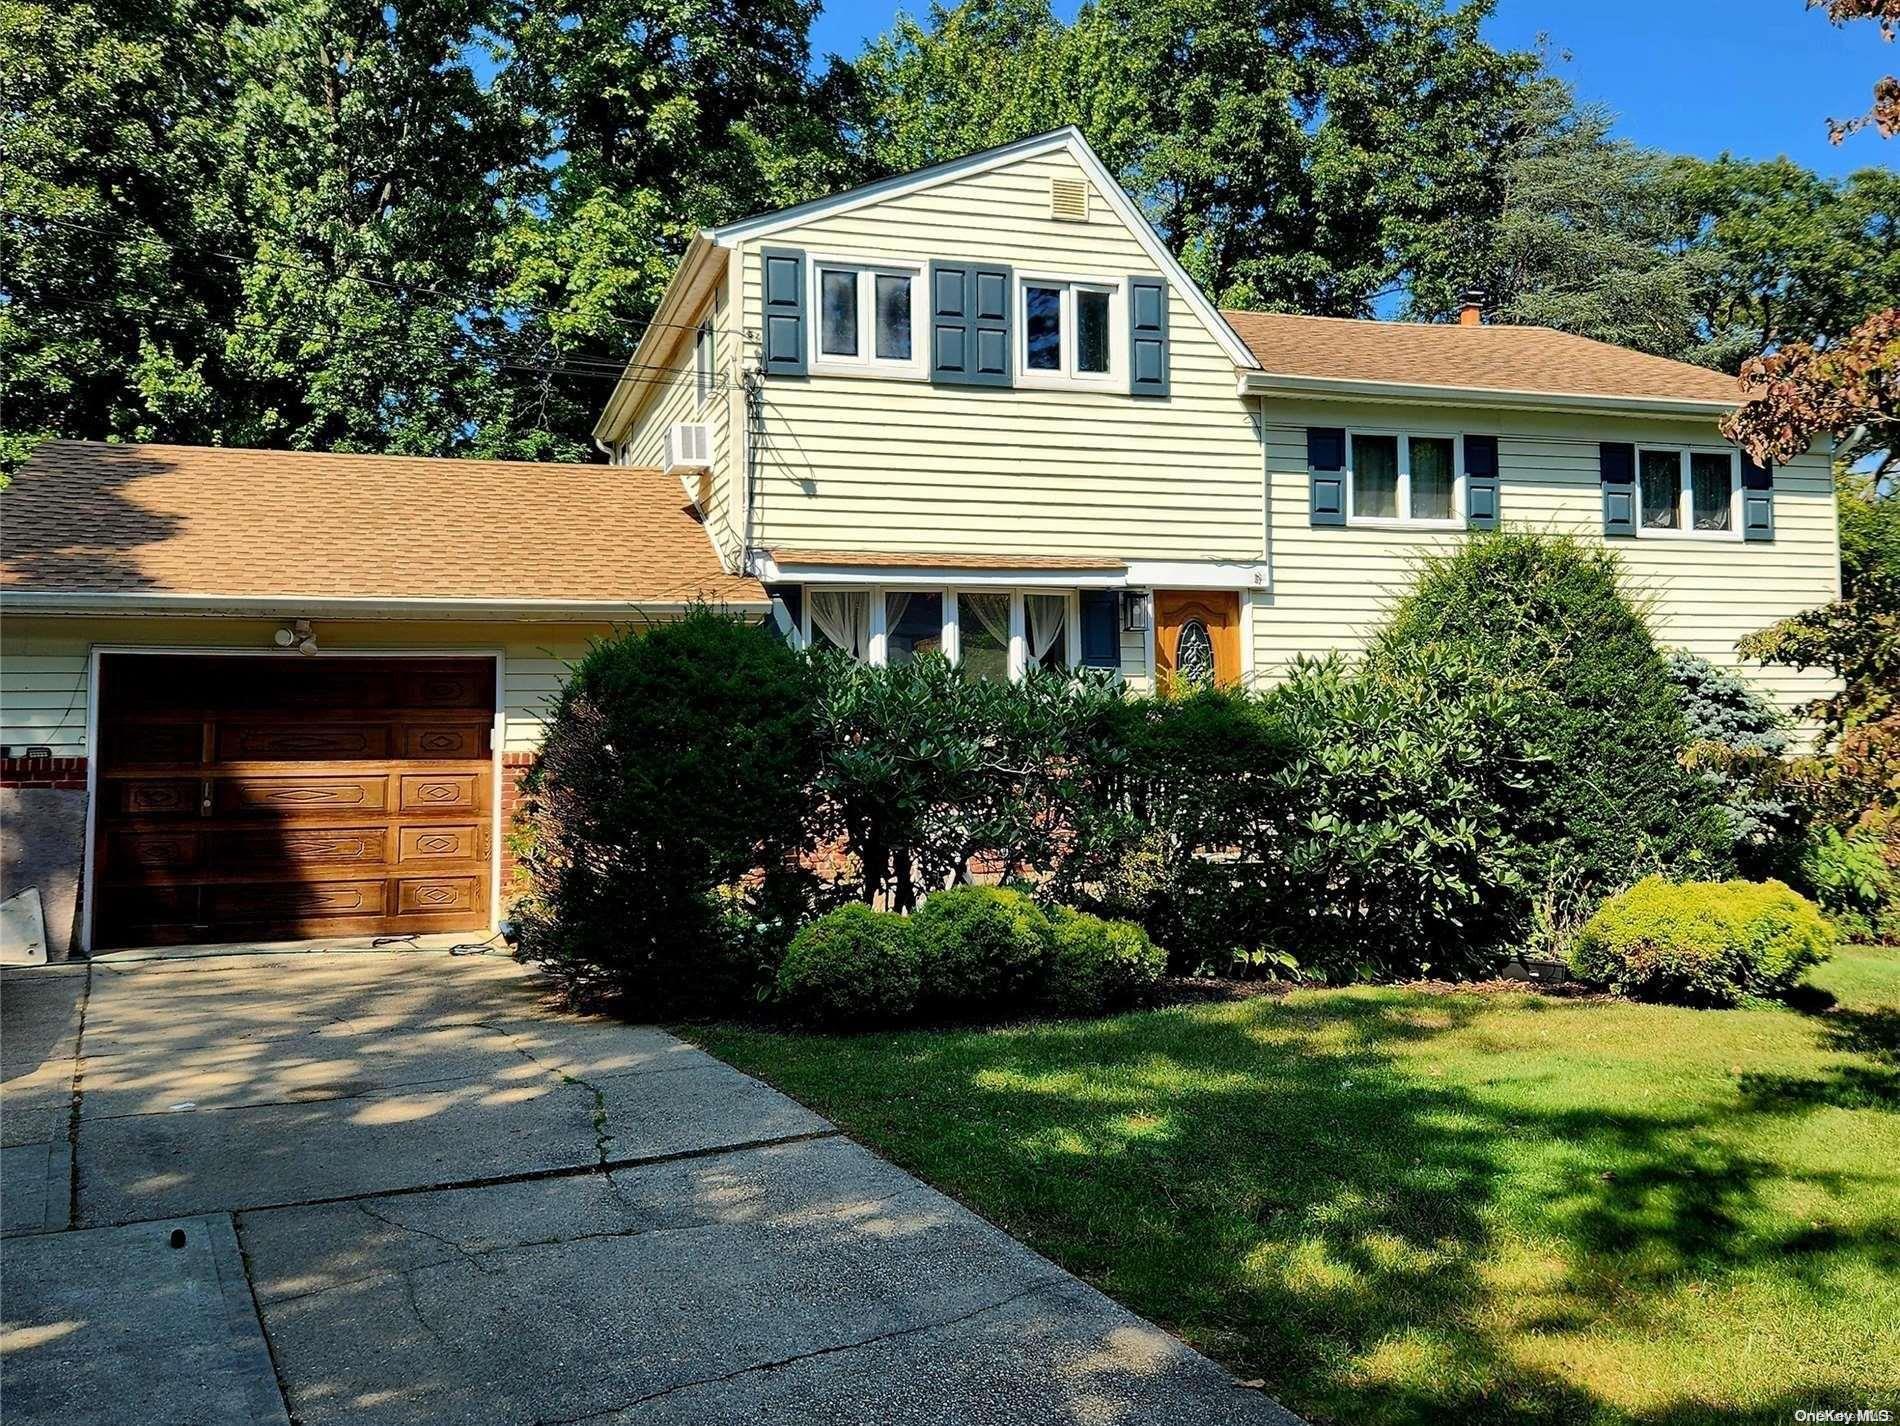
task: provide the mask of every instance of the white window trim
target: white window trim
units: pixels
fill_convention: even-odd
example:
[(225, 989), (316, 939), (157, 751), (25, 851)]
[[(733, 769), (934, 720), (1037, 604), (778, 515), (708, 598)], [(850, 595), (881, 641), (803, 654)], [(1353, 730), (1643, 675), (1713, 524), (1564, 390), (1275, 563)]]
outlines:
[[(815, 374), (861, 376), (926, 381), (929, 322), (926, 304), (927, 268), (920, 260), (812, 253), (807, 255), (806, 286), (810, 304), (808, 370)], [(821, 271), (851, 271), (857, 278), (858, 356), (848, 357), (822, 352), (822, 312)], [(875, 357), (875, 278), (878, 274), (910, 278), (912, 354), (908, 360)]]
[[(1365, 528), (1428, 530), (1455, 530), (1466, 528), (1468, 512), (1463, 434), (1381, 427), (1353, 427), (1346, 431), (1345, 470), (1346, 475), (1345, 508), (1347, 525)], [(1360, 436), (1395, 437), (1398, 455), (1397, 507), (1402, 513), (1411, 510), (1411, 478), (1410, 443), (1413, 438), (1451, 441), (1453, 445), (1453, 515), (1447, 519), (1416, 518), (1404, 513), (1396, 517), (1359, 516), (1355, 513), (1356, 459), (1355, 439)]]
[(709, 314), (697, 327), (694, 340), (694, 356), (696, 411), (703, 412), (714, 394), (716, 369), (716, 350), (717, 336), (713, 319)]
[[(1740, 454), (1735, 448), (1704, 445), (1683, 446), (1660, 444), (1638, 444), (1635, 460), (1635, 520), (1637, 537), (1645, 539), (1719, 541), (1740, 541), (1743, 537), (1743, 515)], [(1729, 528), (1718, 530), (1694, 529), (1693, 489), (1691, 457), (1696, 454), (1725, 456), (1729, 461), (1730, 481)], [(1677, 526), (1672, 528), (1651, 528), (1643, 524), (1642, 459), (1645, 452), (1675, 454), (1678, 458)]]
[(869, 632), (866, 665), (880, 668), (888, 664), (888, 595), (895, 593), (941, 595), (943, 612), (942, 650), (953, 665), (961, 662), (961, 623), (958, 595), (1007, 593), (1010, 598), (1008, 664), (1010, 682), (1023, 681), (1029, 664), (1025, 595), (1061, 595), (1066, 601), (1064, 624), (1064, 663), (1070, 670), (1080, 666), (1080, 590), (1072, 588), (1022, 587), (1002, 591), (993, 587), (896, 585), (848, 585), (804, 584), (798, 638), (801, 648), (814, 647), (811, 608), (813, 594), (826, 591), (860, 593), (869, 597)]
[[(1129, 391), (1126, 279), (1091, 275), (1017, 271), (1011, 299), (1016, 386), (1024, 388), (1125, 392)], [(1028, 362), (1028, 334), (1026, 316), (1026, 289), (1029, 285), (1060, 288), (1061, 370), (1030, 369)], [(1076, 348), (1079, 332), (1075, 316), (1074, 293), (1079, 289), (1105, 292), (1109, 297), (1109, 371), (1103, 374), (1075, 372)]]

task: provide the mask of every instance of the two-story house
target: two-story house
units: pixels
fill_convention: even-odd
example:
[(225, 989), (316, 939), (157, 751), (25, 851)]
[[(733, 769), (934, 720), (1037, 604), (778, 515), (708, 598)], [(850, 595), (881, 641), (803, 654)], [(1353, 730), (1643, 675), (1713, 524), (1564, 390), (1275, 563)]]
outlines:
[[(1544, 329), (1482, 325), (1473, 306), (1458, 325), (1404, 324), (1215, 311), (1075, 130), (1063, 130), (698, 235), (594, 434), (620, 464), (680, 473), (726, 568), (760, 578), (798, 639), (838, 645), (875, 664), (930, 646), (999, 677), (1034, 662), (1112, 666), (1138, 687), (1177, 665), (1243, 681), (1270, 676), (1295, 656), (1358, 646), (1422, 553), (1458, 531), (1512, 524), (1571, 531), (1616, 543), (1664, 641), (1731, 664), (1739, 636), (1838, 593), (1837, 539), (1827, 452), (1771, 472), (1754, 468), (1716, 430), (1737, 389), (1724, 375)], [(1824, 690), (1820, 676), (1756, 670), (1752, 675), (1790, 705)]]
[[(493, 925), (505, 885), (504, 819), (564, 663), (607, 629), (672, 617), (699, 599), (774, 618), (790, 637), (884, 664), (935, 648), (980, 675), (1007, 679), (1036, 663), (1114, 668), (1138, 688), (1166, 675), (1263, 680), (1301, 654), (1359, 647), (1422, 553), (1499, 522), (1573, 532), (1616, 545), (1662, 640), (1732, 664), (1738, 637), (1838, 593), (1838, 543), (1827, 452), (1769, 471), (1752, 467), (1716, 430), (1736, 391), (1729, 377), (1545, 330), (1481, 325), (1413, 325), (1220, 312), (1209, 303), (1074, 130), (1065, 130), (697, 235), (595, 428), (612, 465), (583, 467), (60, 442), (41, 448), (0, 501), (0, 794), (9, 825), (8, 879), (41, 888), (53, 947), (457, 930)], [(1751, 676), (1790, 707), (1827, 690), (1821, 676), (1752, 669)]]

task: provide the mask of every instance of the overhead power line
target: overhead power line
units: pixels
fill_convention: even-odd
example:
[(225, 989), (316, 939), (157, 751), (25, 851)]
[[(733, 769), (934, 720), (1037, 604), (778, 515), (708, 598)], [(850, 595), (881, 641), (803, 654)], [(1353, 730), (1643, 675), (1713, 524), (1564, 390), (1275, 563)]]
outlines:
[[(687, 367), (672, 367), (649, 363), (636, 365), (583, 357), (564, 358), (548, 363), (527, 363), (496, 354), (451, 351), (444, 354), (444, 359), (454, 363), (542, 375), (570, 376), (628, 386), (670, 386), (699, 380), (695, 371)], [(136, 309), (123, 299), (74, 297), (63, 300), (70, 305), (87, 306), (127, 316), (169, 317), (175, 320), (205, 315), (153, 304), (150, 299), (141, 299), (142, 307)], [(721, 392), (736, 389), (736, 382), (717, 371), (708, 378), (710, 388)], [(636, 372), (660, 374), (635, 376)]]

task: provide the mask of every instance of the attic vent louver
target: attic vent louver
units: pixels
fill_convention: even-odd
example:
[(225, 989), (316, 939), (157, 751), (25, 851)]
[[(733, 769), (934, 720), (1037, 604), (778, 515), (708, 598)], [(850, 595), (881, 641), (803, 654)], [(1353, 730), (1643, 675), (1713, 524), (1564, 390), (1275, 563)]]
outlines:
[(1089, 191), (1087, 181), (1082, 179), (1056, 177), (1051, 179), (1051, 217), (1059, 221), (1087, 222), (1089, 217)]

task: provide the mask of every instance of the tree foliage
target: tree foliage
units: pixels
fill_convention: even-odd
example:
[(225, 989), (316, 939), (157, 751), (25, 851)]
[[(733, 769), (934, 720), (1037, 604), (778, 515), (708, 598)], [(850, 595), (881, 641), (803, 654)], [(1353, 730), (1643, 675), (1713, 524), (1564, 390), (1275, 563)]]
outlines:
[(1196, 279), (1224, 304), (1353, 316), (1391, 309), (1441, 319), (1474, 284), (1506, 320), (1540, 322), (1726, 368), (1769, 344), (1835, 342), (1875, 308), (1900, 304), (1896, 178), (1882, 169), (1827, 182), (1790, 164), (1683, 161), (1623, 145), (1528, 53), (1495, 48), (1481, 34), (1492, 0), (1090, 0), (1065, 24), (1044, 0), (974, 0), (897, 21), (853, 61), (813, 62), (809, 31), (817, 0), (688, 5), (665, 0), (437, 0), (386, 8), (339, 0), (180, 0), (156, 9), (119, 0), (0, 0), (0, 472), (44, 435), (587, 460), (593, 420), (621, 375), (688, 238), (698, 228), (1069, 123), (1082, 130)]
[(1768, 346), (1840, 339), (1871, 312), (1900, 301), (1900, 179), (1887, 169), (1866, 169), (1839, 180), (1823, 178), (1784, 159), (1756, 163), (1725, 156), (1709, 162), (1639, 147), (1614, 136), (1608, 116), (1597, 108), (1570, 108), (1566, 92), (1550, 88), (1541, 95), (1549, 110), (1505, 155), (1501, 209), (1467, 273), (1501, 321), (1545, 325), (1636, 349), (1732, 371)]
[(767, 0), (742, 6), (442, 0), (386, 8), (334, 0), (189, 0), (156, 9), (109, 0), (67, 8), (39, 0), (0, 3), (0, 404), (2, 455), (43, 434), (532, 458), (585, 459), (588, 432), (693, 228), (836, 186), (845, 141), (810, 65), (807, 0)]
[(866, 153), (879, 170), (909, 168), (1068, 123), (1076, 124), (1124, 182), (1194, 277), (1219, 304), (1367, 316), (1375, 299), (1410, 286), (1434, 310), (1452, 306), (1459, 255), (1497, 201), (1497, 157), (1524, 122), (1524, 91), (1539, 69), (1536, 55), (1495, 49), (1479, 35), (1491, 0), (1450, 9), (1422, 0), (1094, 0), (1064, 26), (1042, 0), (972, 0), (952, 10), (933, 4), (927, 24), (905, 18), (859, 61)]
[[(1828, 120), (1832, 142), (1839, 143), (1854, 132), (1871, 125), (1885, 138), (1900, 134), (1900, 79), (1886, 75), (1875, 84), (1871, 110), (1846, 120)], [(1841, 25), (1854, 20), (1873, 20), (1879, 25), (1883, 38), (1891, 42), (1900, 23), (1900, 0), (1804, 0), (1809, 8), (1821, 8), (1835, 25)]]
[(1836, 458), (1848, 463), (1872, 462), (1875, 481), (1885, 481), (1900, 458), (1900, 308), (1889, 308), (1864, 320), (1840, 341), (1821, 346), (1799, 341), (1747, 361), (1741, 374), (1748, 397), (1723, 423), (1724, 434), (1760, 462), (1785, 462), (1805, 453), (1818, 438), (1834, 437)]

